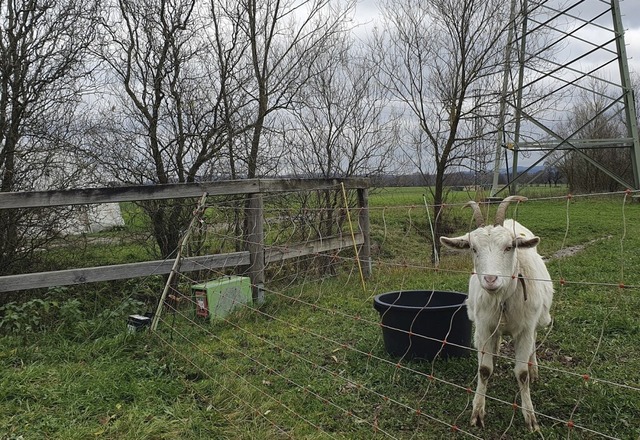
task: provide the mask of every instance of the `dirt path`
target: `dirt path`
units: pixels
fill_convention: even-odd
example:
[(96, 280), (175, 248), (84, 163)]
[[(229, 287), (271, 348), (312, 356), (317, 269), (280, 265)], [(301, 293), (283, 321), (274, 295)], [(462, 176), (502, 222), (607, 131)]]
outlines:
[(544, 260), (548, 262), (549, 261), (562, 258), (574, 256), (585, 249), (588, 246), (597, 242), (607, 240), (613, 237), (610, 235), (607, 236), (591, 240), (586, 243), (579, 245), (565, 247), (557, 251), (550, 257), (545, 257)]

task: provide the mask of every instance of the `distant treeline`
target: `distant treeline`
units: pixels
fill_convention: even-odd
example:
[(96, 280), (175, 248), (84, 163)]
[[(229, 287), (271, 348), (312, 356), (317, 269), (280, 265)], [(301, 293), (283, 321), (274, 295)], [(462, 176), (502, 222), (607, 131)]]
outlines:
[[(435, 184), (435, 176), (430, 174), (412, 173), (414, 174), (380, 175), (371, 177), (371, 182), (373, 186), (386, 187), (402, 187), (431, 186)], [(488, 187), (492, 185), (493, 179), (493, 172), (476, 173), (468, 172), (455, 172), (453, 173), (448, 173), (445, 178), (445, 186), (465, 187), (474, 186)], [(566, 184), (566, 179), (562, 173), (556, 168), (544, 168), (532, 173), (528, 173), (520, 178), (520, 182), (529, 183), (555, 185)], [(499, 175), (499, 184), (505, 184), (514, 177), (509, 173), (504, 172)]]

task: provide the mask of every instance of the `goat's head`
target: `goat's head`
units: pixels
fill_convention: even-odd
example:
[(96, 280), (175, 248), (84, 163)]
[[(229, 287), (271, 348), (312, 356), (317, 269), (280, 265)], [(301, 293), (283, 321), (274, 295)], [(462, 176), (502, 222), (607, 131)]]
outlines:
[(448, 247), (462, 249), (471, 249), (473, 258), (475, 273), (483, 289), (491, 293), (503, 290), (510, 282), (513, 277), (518, 275), (516, 248), (531, 248), (537, 246), (540, 240), (538, 237), (518, 234), (513, 230), (504, 226), (505, 213), (510, 201), (525, 201), (526, 197), (516, 196), (511, 196), (504, 199), (497, 209), (494, 225), (485, 226), (483, 216), (477, 203), (472, 201), (467, 204), (473, 209), (474, 217), (477, 225), (476, 229), (462, 236), (453, 238), (445, 237), (440, 238), (441, 243)]

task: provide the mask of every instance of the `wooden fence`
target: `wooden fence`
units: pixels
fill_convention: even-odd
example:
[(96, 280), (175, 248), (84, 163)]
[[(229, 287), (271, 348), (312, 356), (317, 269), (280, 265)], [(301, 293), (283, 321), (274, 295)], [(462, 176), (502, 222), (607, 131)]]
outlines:
[[(364, 275), (369, 276), (371, 269), (369, 230), (368, 195), (369, 180), (362, 178), (346, 179), (257, 179), (179, 184), (133, 186), (52, 191), (0, 193), (0, 209), (43, 208), (47, 207), (201, 197), (205, 193), (209, 196), (236, 195), (247, 195), (249, 199), (248, 224), (247, 251), (182, 258), (180, 272), (220, 269), (228, 267), (244, 267), (254, 286), (263, 285), (265, 266), (269, 263), (296, 257), (330, 251), (354, 246), (351, 236), (328, 237), (321, 240), (290, 245), (285, 249), (266, 246), (264, 241), (263, 222), (263, 194), (326, 190), (341, 190), (343, 184), (346, 189), (357, 191), (359, 231), (355, 235), (355, 244), (360, 246), (359, 256), (362, 263)], [(133, 263), (4, 276), (0, 277), (0, 292), (5, 292), (107, 281), (166, 274), (170, 273), (174, 260), (157, 260)]]

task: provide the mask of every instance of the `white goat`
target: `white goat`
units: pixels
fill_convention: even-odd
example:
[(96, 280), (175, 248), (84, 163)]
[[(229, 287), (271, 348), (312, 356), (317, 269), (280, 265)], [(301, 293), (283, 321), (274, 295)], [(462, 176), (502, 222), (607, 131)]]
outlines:
[(494, 225), (484, 226), (483, 215), (475, 201), (467, 204), (473, 208), (477, 229), (457, 238), (440, 237), (441, 243), (447, 247), (470, 249), (473, 254), (474, 272), (469, 281), (469, 293), (467, 301), (468, 316), (475, 323), (474, 344), (478, 351), (478, 379), (470, 425), (484, 427), (485, 402), (488, 380), (493, 371), (493, 356), (498, 353), (502, 334), (511, 334), (515, 350), (515, 376), (520, 388), (522, 412), (527, 426), (532, 432), (539, 429), (530, 395), (530, 382), (538, 377), (538, 369), (535, 347), (537, 329), (551, 324), (550, 308), (553, 296), (553, 288), (548, 271), (536, 248), (540, 240), (530, 231), (513, 219), (503, 220), (510, 201), (526, 201), (525, 197), (511, 196), (504, 199), (497, 209)]

